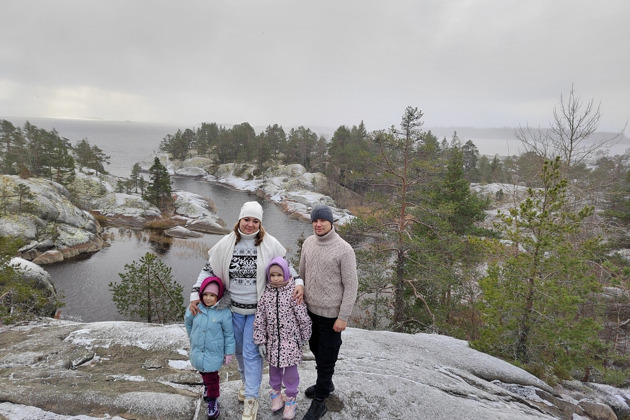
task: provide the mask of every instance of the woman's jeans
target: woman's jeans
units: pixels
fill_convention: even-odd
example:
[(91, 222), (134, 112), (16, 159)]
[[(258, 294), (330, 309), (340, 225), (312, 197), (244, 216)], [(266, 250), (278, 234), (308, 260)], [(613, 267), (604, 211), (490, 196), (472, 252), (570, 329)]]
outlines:
[(257, 398), (262, 381), (263, 364), (263, 360), (259, 352), (258, 347), (254, 342), (253, 335), (253, 326), (255, 315), (244, 315), (236, 313), (232, 313), (232, 321), (236, 345), (236, 349), (235, 353), (238, 364), (238, 370), (242, 379), (245, 384), (245, 398)]

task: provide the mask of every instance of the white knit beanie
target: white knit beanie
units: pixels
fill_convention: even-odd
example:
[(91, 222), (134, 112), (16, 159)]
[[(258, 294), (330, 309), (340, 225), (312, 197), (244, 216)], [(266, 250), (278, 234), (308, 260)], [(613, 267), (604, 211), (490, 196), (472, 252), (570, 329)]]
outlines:
[(239, 216), (239, 220), (245, 217), (250, 217), (258, 219), (262, 223), (263, 210), (261, 205), (255, 201), (251, 201), (249, 202), (245, 202), (242, 207)]

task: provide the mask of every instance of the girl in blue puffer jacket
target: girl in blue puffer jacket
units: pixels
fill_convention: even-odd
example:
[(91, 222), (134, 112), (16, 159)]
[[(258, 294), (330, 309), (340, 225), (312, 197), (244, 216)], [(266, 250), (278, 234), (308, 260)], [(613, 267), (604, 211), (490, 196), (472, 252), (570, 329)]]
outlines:
[(206, 390), (204, 398), (208, 404), (208, 410), (207, 415), (209, 420), (218, 418), (220, 413), (218, 398), (220, 394), (219, 384), (220, 380), (218, 371), (224, 363), (229, 364), (235, 351), (235, 342), (232, 324), (232, 316), (230, 308), (231, 303), (229, 292), (225, 291), (221, 279), (217, 277), (207, 277), (201, 284), (201, 305), (199, 305), (200, 313), (195, 316), (187, 308), (185, 316), (185, 325), (190, 341), (190, 360), (193, 367), (200, 372)]

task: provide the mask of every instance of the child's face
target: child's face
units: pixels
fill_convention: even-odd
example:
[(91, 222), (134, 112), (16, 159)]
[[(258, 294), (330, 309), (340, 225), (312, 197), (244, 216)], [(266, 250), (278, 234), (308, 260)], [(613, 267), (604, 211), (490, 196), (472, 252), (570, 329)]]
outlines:
[(218, 296), (213, 293), (207, 292), (208, 293), (203, 293), (202, 297), (204, 305), (208, 307), (210, 307), (216, 304), (217, 302), (217, 297)]
[(272, 267), (271, 265), (269, 272), (270, 280), (270, 284), (275, 287), (282, 286), (285, 284), (284, 274), (282, 269), (281, 267), (277, 265), (273, 265)]

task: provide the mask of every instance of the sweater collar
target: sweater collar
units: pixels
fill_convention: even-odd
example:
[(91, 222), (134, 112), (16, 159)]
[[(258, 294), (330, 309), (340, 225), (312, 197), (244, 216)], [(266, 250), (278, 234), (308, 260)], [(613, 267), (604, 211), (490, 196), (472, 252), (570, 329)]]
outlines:
[(257, 231), (251, 234), (244, 234), (239, 228), (239, 233), (241, 237), (241, 239), (250, 240), (251, 240), (255, 239), (259, 232), (260, 231)]
[(328, 245), (334, 242), (338, 236), (338, 235), (333, 225), (332, 230), (322, 236), (314, 235), (316, 237), (318, 245), (324, 245), (322, 246)]

